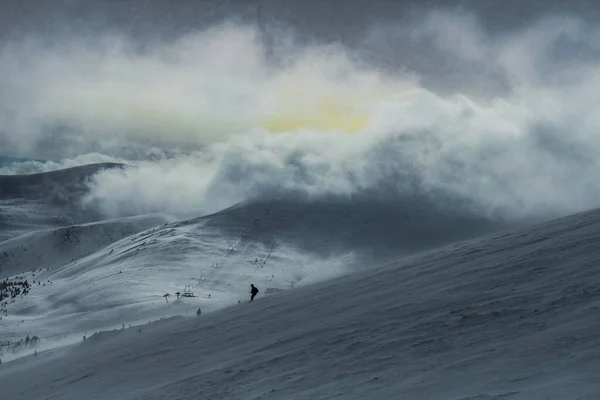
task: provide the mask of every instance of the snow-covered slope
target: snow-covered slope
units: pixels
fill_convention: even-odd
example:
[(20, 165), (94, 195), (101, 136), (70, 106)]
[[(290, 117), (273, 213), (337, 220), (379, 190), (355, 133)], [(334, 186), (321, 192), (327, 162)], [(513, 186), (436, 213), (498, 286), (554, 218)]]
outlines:
[(103, 333), (67, 350), (44, 352), (1, 365), (0, 380), (3, 396), (14, 400), (51, 399), (330, 399), (596, 399), (600, 390), (597, 372), (600, 368), (600, 326), (597, 315), (600, 299), (600, 270), (597, 266), (600, 212), (595, 211), (451, 246), (381, 268), (291, 290), (238, 305), (198, 317), (168, 320), (136, 328)]
[(34, 174), (0, 175), (0, 241), (5, 240), (39, 230), (63, 227), (69, 225), (80, 224), (102, 220), (104, 216), (90, 208), (83, 208), (79, 202), (80, 197), (88, 192), (88, 183), (91, 177), (98, 172), (122, 167), (120, 163), (98, 163)]
[[(287, 197), (276, 200), (244, 202), (210, 215), (190, 220), (170, 223), (167, 216), (145, 215), (35, 231), (0, 243), (1, 277), (20, 275), (34, 285), (27, 296), (12, 299), (0, 324), (5, 341), (16, 341), (28, 335), (35, 335), (45, 340), (67, 334), (82, 336), (84, 332), (148, 321), (167, 316), (194, 314), (199, 306), (206, 311), (219, 309), (245, 298), (250, 283), (255, 283), (271, 293), (326, 279), (356, 270), (370, 269), (388, 259), (497, 229), (500, 225), (488, 219), (467, 214), (455, 209), (446, 213), (436, 212), (435, 205), (426, 202), (376, 203), (367, 198), (357, 199), (328, 198), (320, 201), (309, 201)], [(177, 299), (177, 293), (192, 292), (195, 296)]]
[(19, 198), (51, 200), (57, 202), (64, 202), (71, 201), (79, 196), (83, 193), (87, 192), (88, 188), (87, 184), (90, 177), (102, 170), (122, 167), (122, 164), (112, 163), (96, 163), (91, 164), (47, 172), (23, 175), (0, 175), (0, 199), (8, 199)]
[[(8, 305), (8, 313), (0, 323), (6, 340), (16, 341), (28, 334), (52, 340), (61, 335), (76, 333), (78, 338), (85, 332), (160, 318), (166, 316), (195, 313), (199, 306), (206, 312), (224, 307), (245, 298), (250, 283), (256, 283), (268, 294), (339, 275), (347, 271), (357, 262), (356, 252), (349, 250), (328, 253), (318, 250), (327, 248), (330, 244), (319, 239), (312, 242), (312, 252), (297, 243), (295, 229), (300, 226), (298, 210), (286, 203), (273, 202), (266, 205), (242, 205), (216, 214), (190, 221), (162, 224), (163, 219), (139, 217), (33, 233), (3, 242), (5, 271), (10, 277), (19, 274), (35, 283), (29, 294)], [(130, 223), (136, 220), (154, 227), (135, 234)], [(178, 300), (176, 293), (183, 293), (187, 290), (195, 295)]]
[(3, 275), (11, 276), (37, 269), (55, 268), (75, 261), (84, 256), (94, 253), (112, 243), (141, 231), (174, 221), (167, 215), (149, 215), (137, 217), (130, 217), (78, 225), (72, 225), (53, 229), (39, 230), (14, 238), (0, 242), (0, 264), (2, 268)]

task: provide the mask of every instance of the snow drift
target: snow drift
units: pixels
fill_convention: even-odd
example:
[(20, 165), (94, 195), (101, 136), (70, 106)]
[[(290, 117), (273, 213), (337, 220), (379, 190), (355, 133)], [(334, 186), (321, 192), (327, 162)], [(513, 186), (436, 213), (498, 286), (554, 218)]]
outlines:
[(3, 394), (13, 399), (26, 400), (50, 395), (62, 398), (115, 399), (204, 398), (323, 399), (343, 396), (348, 399), (381, 398), (447, 399), (496, 398), (525, 399), (593, 399), (600, 389), (595, 371), (600, 367), (598, 324), (595, 311), (600, 305), (600, 271), (596, 266), (600, 211), (593, 211), (519, 230), (514, 230), (450, 246), (381, 268), (258, 299), (254, 303), (237, 305), (217, 313), (180, 320), (166, 321), (134, 329), (116, 330), (62, 353), (43, 353), (3, 365), (0, 372)]
[[(468, 215), (435, 213), (431, 205), (398, 207), (398, 204), (378, 204), (340, 199), (326, 203), (284, 198), (265, 202), (244, 202), (216, 213), (190, 220), (174, 222), (169, 216), (147, 215), (34, 231), (0, 243), (0, 259), (3, 277), (20, 275), (37, 284), (27, 296), (10, 305), (4, 324), (7, 340), (17, 340), (28, 332), (44, 338), (58, 334), (76, 332), (150, 319), (157, 316), (184, 314), (201, 307), (206, 310), (215, 310), (244, 299), (247, 286), (253, 281), (272, 293), (304, 285), (355, 271), (365, 271), (386, 260), (499, 229), (499, 225), (489, 220)], [(191, 288), (196, 297), (169, 302), (163, 294), (183, 293), (186, 287)]]
[[(597, 325), (592, 317), (598, 303), (598, 276), (595, 265), (599, 213), (594, 211), (530, 227), (525, 225), (598, 207), (598, 84), (598, 26), (563, 15), (530, 21), (519, 29), (490, 31), (472, 15), (436, 11), (415, 16), (407, 24), (377, 20), (352, 43), (320, 43), (269, 27), (221, 21), (207, 29), (181, 30), (174, 36), (130, 37), (95, 26), (93, 35), (40, 36), (33, 33), (13, 36), (0, 46), (0, 148), (11, 153), (55, 161), (14, 160), (2, 166), (0, 181), (0, 273), (8, 289), (27, 279), (27, 291), (12, 290), (0, 305), (1, 394), (25, 400), (48, 396), (64, 398), (396, 398), (587, 398), (597, 394)], [(246, 304), (250, 282), (261, 289), (257, 302)]]

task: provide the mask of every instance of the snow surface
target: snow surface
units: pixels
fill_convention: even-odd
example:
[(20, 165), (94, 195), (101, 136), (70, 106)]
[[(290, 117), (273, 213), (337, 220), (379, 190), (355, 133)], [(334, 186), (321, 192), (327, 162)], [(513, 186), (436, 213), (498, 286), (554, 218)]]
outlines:
[[(302, 2), (308, 14), (261, 6), (206, 14), (206, 23), (182, 24), (172, 1), (166, 9), (143, 7), (165, 23), (145, 24), (137, 6), (126, 15), (136, 15), (135, 31), (109, 28), (97, 1), (89, 20), (78, 6), (62, 16), (42, 13), (59, 24), (35, 24), (7, 37), (0, 53), (0, 151), (53, 160), (0, 160), (0, 399), (88, 399), (599, 399), (598, 336), (597, 210), (537, 225), (531, 224), (599, 207), (598, 60), (590, 49), (600, 48), (598, 26), (587, 18), (557, 16), (551, 6), (522, 24), (479, 17), (468, 4), (458, 8), (429, 1), (416, 9), (404, 1), (385, 9), (383, 19), (361, 7), (359, 20), (331, 5), (320, 11)], [(250, 282), (261, 290), (255, 302), (248, 303)], [(281, 12), (295, 21), (282, 30)], [(480, 11), (498, 17), (498, 4)], [(150, 37), (139, 30), (142, 25), (152, 25)], [(186, 1), (184, 15), (197, 15)], [(321, 16), (344, 17), (333, 24)]]
[[(38, 336), (46, 343), (65, 340), (65, 335), (79, 339), (99, 330), (146, 322), (174, 315), (194, 315), (199, 307), (205, 312), (216, 310), (246, 299), (249, 283), (256, 283), (266, 295), (360, 270), (370, 269), (399, 252), (423, 248), (490, 228), (490, 221), (467, 217), (445, 219), (425, 209), (411, 208), (412, 215), (393, 206), (374, 208), (358, 201), (323, 204), (311, 204), (287, 199), (235, 205), (215, 214), (176, 223), (164, 215), (143, 215), (33, 231), (0, 243), (0, 257), (4, 276), (18, 276), (34, 285), (30, 294), (10, 303), (0, 326), (4, 342), (17, 342), (27, 336)], [(21, 350), (4, 356), (5, 361), (24, 355)], [(446, 231), (441, 228), (451, 219), (457, 229)], [(177, 299), (177, 293), (184, 293), (187, 288), (194, 296)]]
[[(293, 225), (293, 216), (277, 215), (277, 223), (263, 233), (262, 240), (240, 237), (233, 243), (223, 240), (225, 230), (234, 228), (225, 211), (216, 215), (148, 230), (113, 243), (100, 251), (48, 274), (61, 292), (47, 297), (33, 293), (22, 299), (35, 307), (61, 303), (66, 309), (44, 310), (60, 327), (89, 329), (112, 322), (115, 328), (81, 340), (80, 331), (62, 339), (65, 345), (76, 340), (77, 345), (30, 353), (0, 366), (1, 398), (14, 399), (350, 399), (596, 399), (600, 390), (600, 325), (597, 315), (600, 304), (600, 270), (597, 266), (600, 212), (593, 211), (521, 229), (516, 229), (448, 246), (377, 268), (269, 294), (267, 288), (289, 289), (292, 280), (303, 281), (296, 267), (303, 267), (307, 277), (320, 269), (308, 259), (291, 261), (306, 254), (296, 248), (280, 251), (285, 262), (255, 268), (252, 256), (268, 257), (269, 241)], [(117, 316), (175, 315), (188, 307), (221, 311), (173, 318), (123, 329)], [(166, 303), (158, 290), (171, 292), (193, 281), (197, 297)], [(248, 303), (245, 288), (252, 281), (262, 290), (255, 302)], [(194, 263), (200, 253), (207, 259), (219, 259), (219, 267)], [(346, 270), (327, 267), (342, 276)], [(249, 236), (257, 228), (250, 221)], [(45, 321), (38, 325), (47, 328), (52, 325)]]

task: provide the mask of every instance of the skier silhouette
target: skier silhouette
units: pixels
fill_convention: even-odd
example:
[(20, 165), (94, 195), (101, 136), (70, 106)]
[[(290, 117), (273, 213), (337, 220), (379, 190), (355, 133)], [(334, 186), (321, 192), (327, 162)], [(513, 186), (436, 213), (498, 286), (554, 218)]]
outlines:
[(251, 284), (251, 297), (250, 301), (254, 300), (253, 299), (259, 291), (254, 285), (255, 284)]

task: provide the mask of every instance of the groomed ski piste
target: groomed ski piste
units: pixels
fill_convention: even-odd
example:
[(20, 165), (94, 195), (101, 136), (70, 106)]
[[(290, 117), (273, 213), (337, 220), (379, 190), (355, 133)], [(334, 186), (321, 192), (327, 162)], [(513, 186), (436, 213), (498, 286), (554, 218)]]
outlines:
[[(600, 365), (600, 325), (597, 314), (600, 303), (600, 270), (597, 266), (600, 212), (595, 210), (519, 229), (508, 230), (447, 246), (364, 271), (311, 283), (303, 280), (319, 273), (319, 265), (312, 260), (293, 260), (294, 249), (285, 249), (284, 235), (293, 235), (294, 214), (279, 215), (275, 203), (257, 221), (252, 217), (236, 241), (222, 233), (234, 228), (232, 222), (258, 215), (259, 207), (245, 206), (195, 220), (161, 226), (133, 234), (73, 263), (38, 274), (36, 278), (54, 283), (19, 300), (20, 307), (1, 321), (15, 332), (33, 332), (37, 323), (51, 336), (67, 326), (78, 333), (58, 340), (71, 346), (45, 347), (43, 338), (35, 355), (33, 346), (23, 354), (4, 355), (0, 376), (3, 398), (12, 399), (142, 399), (333, 398), (362, 399), (385, 398), (444, 399), (596, 399), (600, 389), (597, 375)], [(185, 285), (191, 285), (196, 296), (168, 302), (156, 295), (162, 291), (173, 292)], [(121, 327), (121, 319), (143, 316), (148, 319), (163, 315), (154, 322)], [(262, 291), (251, 304), (245, 288), (253, 281)], [(198, 262), (199, 257), (215, 260), (215, 267)], [(277, 235), (284, 250), (269, 246)], [(24, 320), (14, 331), (15, 318)], [(28, 311), (35, 315), (35, 320), (23, 316)], [(86, 329), (88, 336), (84, 342), (80, 336)]]

